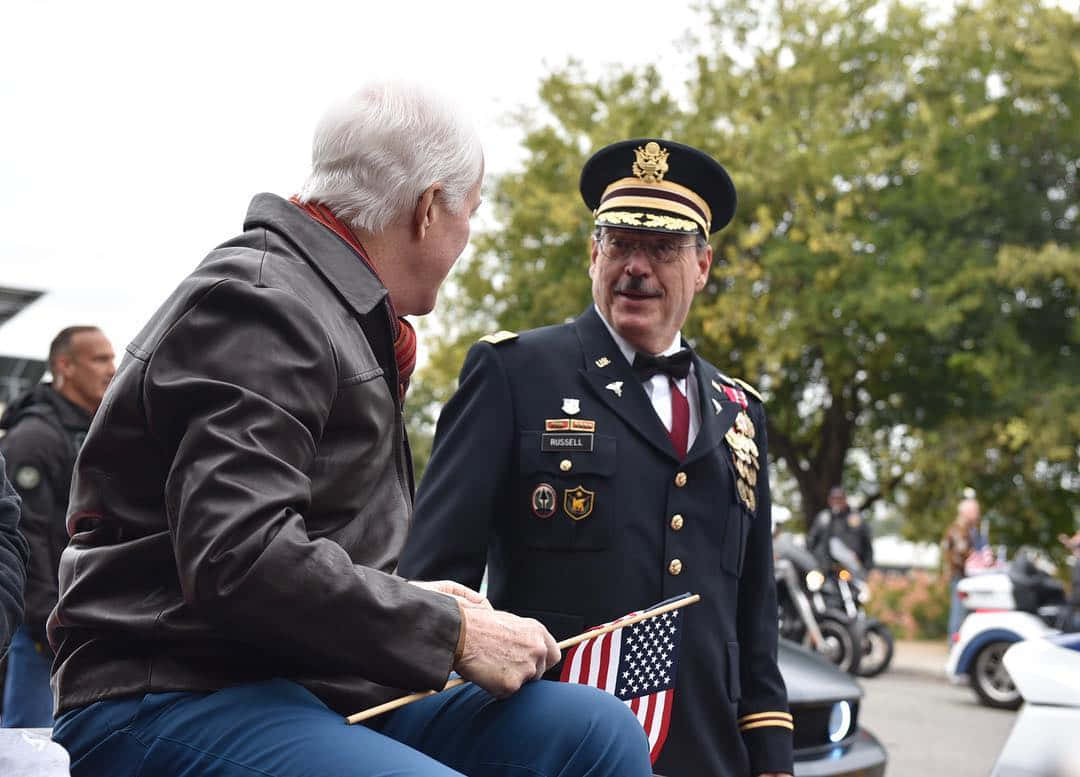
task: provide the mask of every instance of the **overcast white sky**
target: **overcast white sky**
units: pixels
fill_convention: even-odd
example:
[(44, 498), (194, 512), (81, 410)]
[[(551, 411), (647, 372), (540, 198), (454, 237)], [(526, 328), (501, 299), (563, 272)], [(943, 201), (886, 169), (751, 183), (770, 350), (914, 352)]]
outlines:
[(120, 352), (173, 287), (211, 248), (239, 232), (250, 196), (260, 191), (293, 194), (307, 173), (312, 128), (324, 109), (369, 77), (384, 75), (423, 79), (456, 97), (471, 112), (484, 137), (489, 173), (508, 169), (520, 162), (519, 132), (506, 124), (507, 115), (521, 105), (535, 104), (539, 78), (572, 55), (597, 74), (610, 65), (655, 62), (681, 80), (685, 57), (675, 52), (676, 43), (699, 18), (688, 2), (523, 2), (495, 1), (333, 2), (97, 2), (93, 0), (26, 0), (5, 4), (0, 49), (0, 285), (39, 289), (48, 293), (0, 329), (0, 354), (44, 357), (52, 335), (72, 322), (100, 324)]

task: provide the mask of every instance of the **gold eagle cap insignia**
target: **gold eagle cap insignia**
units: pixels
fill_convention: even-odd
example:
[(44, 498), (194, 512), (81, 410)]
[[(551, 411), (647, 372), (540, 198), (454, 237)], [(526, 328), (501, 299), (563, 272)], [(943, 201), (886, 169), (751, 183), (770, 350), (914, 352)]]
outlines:
[(649, 141), (644, 146), (635, 149), (635, 161), (632, 167), (634, 175), (647, 183), (657, 183), (662, 181), (669, 168), (667, 160), (670, 153), (654, 141)]

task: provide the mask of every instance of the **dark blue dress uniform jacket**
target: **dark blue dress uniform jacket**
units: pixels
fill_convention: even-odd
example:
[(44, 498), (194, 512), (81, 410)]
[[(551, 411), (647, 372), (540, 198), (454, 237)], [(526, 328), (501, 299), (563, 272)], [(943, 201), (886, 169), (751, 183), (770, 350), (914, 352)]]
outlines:
[[(785, 688), (777, 666), (777, 610), (773, 575), (765, 419), (762, 405), (747, 392), (761, 463), (753, 514), (736, 499), (734, 462), (724, 437), (741, 407), (712, 384), (727, 381), (716, 368), (694, 355), (702, 425), (686, 459), (680, 462), (648, 397), (593, 307), (572, 323), (530, 331), (496, 344), (480, 341), (469, 352), (460, 377), (460, 387), (440, 416), (433, 454), (418, 494), (413, 524), (398, 570), (411, 579), (453, 579), (477, 588), (488, 565), (489, 596), (494, 606), (541, 620), (558, 640), (684, 592), (700, 593), (702, 601), (686, 609), (670, 732), (654, 769), (667, 777), (743, 775), (792, 770), (791, 731), (775, 713), (787, 711)], [(596, 421), (592, 452), (542, 451), (545, 420), (568, 417)], [(538, 517), (532, 505), (533, 490), (543, 482), (555, 488), (557, 512), (549, 518)], [(579, 486), (593, 493), (591, 513), (578, 521), (570, 518), (564, 498)], [(580, 411), (572, 416), (562, 410), (564, 398), (579, 400)], [(621, 396), (609, 386), (621, 380)]]

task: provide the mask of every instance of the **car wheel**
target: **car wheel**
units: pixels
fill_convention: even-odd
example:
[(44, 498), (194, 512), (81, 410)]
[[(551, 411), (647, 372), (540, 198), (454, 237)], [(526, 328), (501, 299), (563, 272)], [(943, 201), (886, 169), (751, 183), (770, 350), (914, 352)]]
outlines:
[(985, 645), (975, 657), (970, 674), (971, 685), (981, 702), (990, 707), (1015, 710), (1020, 707), (1023, 699), (1008, 673), (1002, 661), (1004, 655), (1013, 642), (996, 641)]
[(894, 650), (894, 639), (891, 631), (887, 625), (875, 620), (870, 620), (864, 627), (862, 656), (857, 671), (858, 675), (864, 677), (873, 677), (886, 670), (891, 662)]
[(857, 640), (848, 625), (834, 618), (825, 617), (820, 620), (820, 630), (824, 638), (823, 655), (843, 671), (853, 673), (857, 671), (861, 655), (861, 638)]

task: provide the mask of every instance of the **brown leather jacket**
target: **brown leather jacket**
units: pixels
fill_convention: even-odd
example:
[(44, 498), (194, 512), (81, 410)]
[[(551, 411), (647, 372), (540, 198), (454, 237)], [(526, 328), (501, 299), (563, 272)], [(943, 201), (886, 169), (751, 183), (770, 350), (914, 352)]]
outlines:
[(459, 608), (452, 598), (414, 587), (393, 574), (412, 510), (412, 477), (399, 402), (386, 290), (339, 238), (282, 198), (264, 194), (253, 198), (242, 234), (213, 251), (167, 300), (131, 345), (92, 425), (76, 466), (68, 518), (69, 543), (60, 563), (60, 601), (49, 622), (49, 639), (57, 652), (53, 680), (57, 712), (106, 698), (178, 690), (203, 691), (276, 677), (298, 681), (343, 715), (407, 691), (440, 688), (448, 677), (461, 627)]

